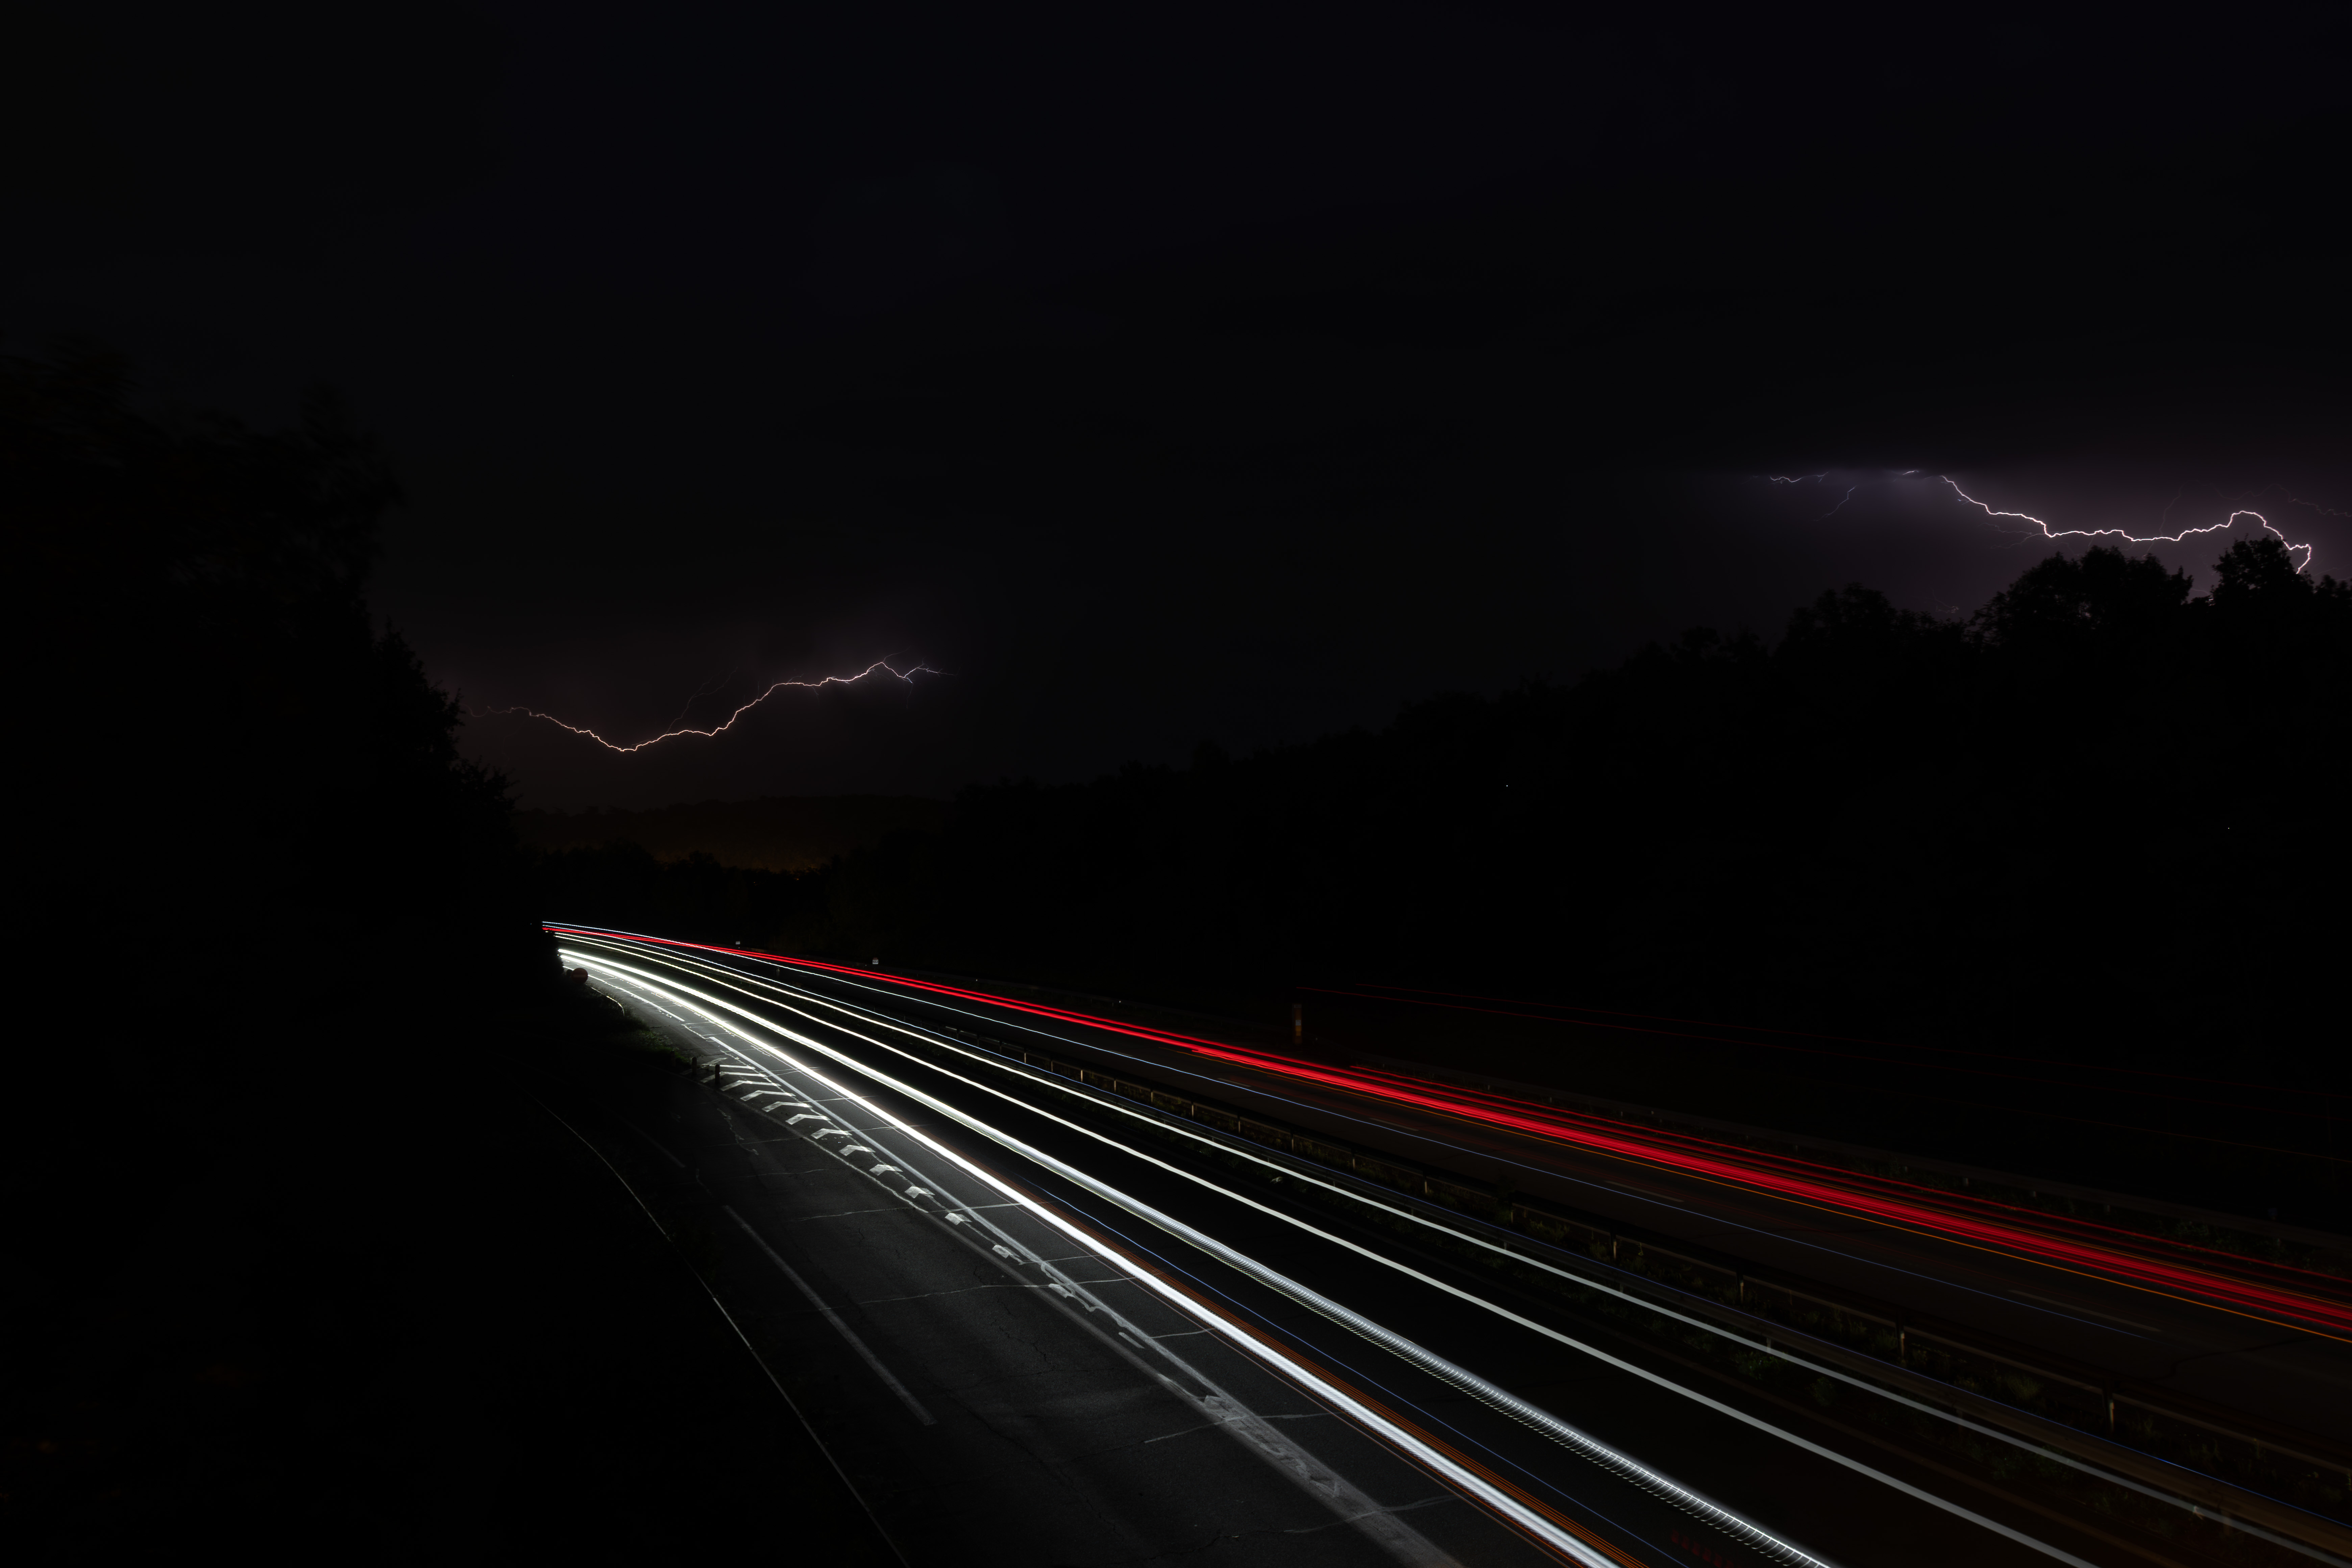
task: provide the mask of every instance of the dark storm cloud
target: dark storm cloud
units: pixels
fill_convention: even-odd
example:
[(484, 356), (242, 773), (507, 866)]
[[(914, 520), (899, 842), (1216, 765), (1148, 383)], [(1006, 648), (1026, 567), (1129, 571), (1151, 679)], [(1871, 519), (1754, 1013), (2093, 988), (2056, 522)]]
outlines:
[[(396, 522), (373, 597), (474, 707), (527, 704), (618, 732), (654, 733), (695, 697), (899, 658), (953, 672), (937, 685), (782, 704), (730, 737), (618, 764), (562, 736), (484, 721), (474, 739), (549, 804), (835, 789), (945, 789), (999, 772), (1071, 774), (1185, 752), (1203, 733), (1244, 748), (1385, 717), (1402, 699), (1574, 672), (1694, 620), (1773, 629), (1795, 602), (1859, 577), (1920, 608), (1969, 609), (2033, 557), (2015, 539), (1881, 484), (1836, 513), (1758, 485), (1758, 475), (1934, 469), (1979, 478), (2026, 510), (2101, 518), (2281, 487), (2322, 507), (2351, 508), (2334, 252), (2310, 210), (2341, 145), (2342, 19), (2288, 11), (2187, 37), (1961, 16), (1905, 34), (1799, 33), (1769, 23), (1588, 23), (1513, 7), (971, 12), (451, 5), (388, 7), (58, 10), (32, 121), (53, 153), (13, 166), (6, 326), (17, 346), (56, 329), (97, 332), (132, 351), (155, 393), (278, 420), (308, 378), (341, 383), (398, 452), (413, 505)], [(2217, 83), (2262, 81), (2216, 111)]]
[(461, 0), (364, 0), (328, 6), (269, 0), (186, 6), (131, 0), (88, 0), (69, 6), (12, 6), (7, 15), (13, 61), (5, 188), (16, 244), (47, 242), (47, 257), (17, 252), (13, 263), (59, 258), (87, 261), (110, 253), (239, 250), (314, 237), (319, 228), (387, 211), (427, 207), (487, 177), (496, 162), (491, 100), (507, 55), (507, 37), (482, 8)]
[(982, 171), (949, 163), (917, 168), (892, 178), (858, 181), (840, 189), (810, 223), (805, 240), (806, 261), (794, 280), (803, 289), (845, 309), (863, 311), (983, 270), (1002, 262), (1013, 247), (1010, 216), (995, 178)]

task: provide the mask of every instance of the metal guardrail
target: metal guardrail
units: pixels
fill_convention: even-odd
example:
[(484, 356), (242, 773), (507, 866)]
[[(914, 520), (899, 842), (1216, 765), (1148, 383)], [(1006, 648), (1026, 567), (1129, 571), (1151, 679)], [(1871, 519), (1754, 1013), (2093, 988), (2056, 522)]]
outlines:
[(948, 1029), (1034, 1066), (1445, 1210), (1517, 1248), (1607, 1262), (1632, 1279), (1671, 1291), (1674, 1306), (1811, 1358), (2186, 1500), (2203, 1516), (2260, 1526), (2341, 1556), (2352, 1556), (2352, 1527), (2213, 1472), (2218, 1459), (2242, 1474), (2342, 1496), (2352, 1489), (2352, 1456), (2328, 1441), (1839, 1289), (1538, 1199), (1150, 1082), (1126, 1069), (1108, 1070), (962, 1029)]
[(1507, 1093), (1664, 1130), (1678, 1127), (1763, 1148), (1777, 1148), (1840, 1161), (1865, 1173), (1877, 1166), (1929, 1173), (1960, 1180), (1962, 1186), (2010, 1191), (2034, 1202), (2049, 1197), (2147, 1217), (2192, 1224), (2212, 1232), (2298, 1247), (2352, 1276), (2352, 1238), (2280, 1222), (2088, 1187), (2061, 1180), (1995, 1171), (1935, 1157), (1899, 1153), (1811, 1135), (1762, 1128), (1484, 1074), (1466, 1073), (1395, 1058), (1361, 1055), (1350, 1058), (1381, 1068), (1494, 1092)]

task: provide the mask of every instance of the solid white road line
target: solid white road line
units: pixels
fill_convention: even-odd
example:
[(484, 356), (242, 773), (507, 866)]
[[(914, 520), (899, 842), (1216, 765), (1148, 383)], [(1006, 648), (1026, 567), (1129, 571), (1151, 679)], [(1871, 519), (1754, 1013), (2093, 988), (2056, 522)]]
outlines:
[[(1526, 1533), (1584, 1568), (1616, 1568), (1612, 1559), (1404, 1427), (1173, 1287), (947, 1145), (826, 1078), (778, 1047), (747, 1035), (758, 1047), (826, 1087), (1005, 1198), (1191, 1321), (1202, 1322), (1258, 1363), (1331, 1406)], [(1296, 1448), (1254, 1413), (1221, 1394), (1204, 1403), (1249, 1446), (1406, 1563), (1434, 1568), (1453, 1561), (1373, 1500)], [(1026, 1147), (928, 1094), (877, 1072), (830, 1047), (771, 1022), (731, 1004), (584, 953), (575, 957), (661, 988), (684, 1005), (714, 1005), (737, 1014), (761, 1030), (819, 1052), (930, 1107), (1019, 1152)], [(1190, 1374), (1212, 1388), (1211, 1381), (1187, 1366)], [(1154, 1345), (1160, 1354), (1176, 1359), (1167, 1347)], [(1789, 1561), (1819, 1562), (1801, 1555)], [(1118, 1194), (1111, 1201), (1132, 1204)]]
[[(1116, 1279), (1079, 1282), (1014, 1243), (1019, 1256), (998, 1246), (989, 1256), (1001, 1258), (1001, 1266), (1034, 1263), (1090, 1314), (1097, 1314), (1132, 1332), (1121, 1335), (1133, 1346), (1149, 1342), (1160, 1359), (1206, 1392), (1205, 1397), (1190, 1392), (1165, 1373), (1139, 1363), (1164, 1389), (1193, 1404), (1245, 1448), (1337, 1513), (1337, 1524), (1350, 1525), (1408, 1568), (1462, 1568), (1462, 1564), (1394, 1516), (1400, 1510), (1385, 1506), (1285, 1436), (1268, 1422), (1119, 1313), (1084, 1286), (1097, 1283), (1131, 1283), (1132, 1264), (1112, 1258), (1121, 1272)], [(926, 1135), (844, 1089), (784, 1052), (728, 1025), (754, 1047), (788, 1064), (790, 1068), (933, 1148), (938, 1146)], [(966, 1205), (973, 1209), (1016, 1207), (1035, 1214), (1034, 1205), (1016, 1192), (1010, 1203)], [(993, 1189), (1009, 1190), (985, 1172), (947, 1151), (940, 1151), (977, 1173)], [(968, 1218), (1009, 1243), (1015, 1239), (979, 1213)], [(1088, 1260), (1104, 1256), (1088, 1237), (1075, 1236)], [(1591, 1568), (1606, 1566), (1571, 1550), (1570, 1558)], [(969, 1222), (966, 1214), (948, 1213), (943, 1217), (959, 1226)], [(701, 1012), (683, 996), (665, 991), (682, 1005)], [(1089, 1331), (1101, 1335), (1100, 1328), (1076, 1321)], [(908, 1195), (930, 1195), (917, 1187)], [(1017, 1287), (1035, 1289), (1015, 1278)]]
[(923, 1426), (937, 1425), (936, 1420), (853, 1330), (732, 1206), (722, 1205), (723, 1209), (787, 1279), (801, 1292)]

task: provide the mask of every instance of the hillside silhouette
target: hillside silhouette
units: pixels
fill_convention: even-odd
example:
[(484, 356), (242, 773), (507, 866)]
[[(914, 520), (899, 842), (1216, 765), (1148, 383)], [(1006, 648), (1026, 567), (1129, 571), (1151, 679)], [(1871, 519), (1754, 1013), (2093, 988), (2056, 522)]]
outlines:
[(730, 866), (779, 872), (808, 872), (902, 831), (935, 831), (945, 825), (949, 803), (915, 796), (852, 795), (848, 796), (769, 796), (741, 801), (707, 801), (642, 811), (594, 810), (571, 813), (530, 809), (516, 812), (516, 827), (524, 845), (542, 851), (625, 844), (641, 847), (658, 861), (676, 861), (700, 852)]
[[(11, 1438), (0, 1476), (0, 1541), (17, 1561), (509, 1559), (520, 1552), (696, 1562), (738, 1552), (750, 1527), (699, 1505), (710, 1486), (805, 1508), (830, 1556), (875, 1563), (864, 1518), (803, 1479), (824, 1469), (813, 1442), (778, 1427), (776, 1396), (665, 1241), (616, 1201), (612, 1172), (515, 1082), (553, 1096), (614, 1027), (559, 978), (501, 780), (457, 755), (458, 709), (363, 598), (381, 518), (401, 495), (389, 464), (336, 397), (314, 393), (294, 429), (259, 432), (217, 416), (142, 409), (127, 363), (75, 347), (44, 360), (0, 356), (0, 510), (9, 519), (19, 675), (50, 707), (16, 782), (20, 942), (49, 1007), (26, 1013), (0, 1059), (9, 1289), (0, 1294)], [(647, 1453), (645, 1431), (684, 1435)]]
[[(1204, 742), (1187, 768), (1132, 766), (1087, 784), (1000, 783), (966, 789), (940, 831), (902, 833), (799, 878), (693, 860), (665, 867), (627, 847), (542, 858), (539, 873), (570, 918), (808, 954), (1161, 1001), (1272, 1022), (1302, 998), (1324, 1041), (1870, 1142), (2173, 1192), (2186, 1201), (2335, 1216), (2346, 1199), (2347, 1076), (2333, 1013), (2343, 992), (2347, 840), (2339, 798), (2352, 707), (2352, 586), (2303, 574), (2274, 540), (2233, 544), (2208, 595), (2156, 560), (2102, 548), (2035, 564), (1966, 622), (1904, 611), (1861, 585), (1828, 592), (1793, 615), (1778, 640), (1697, 628), (1577, 682), (1414, 703), (1388, 726), (1234, 758)], [(2251, 1089), (2219, 1097), (2193, 1086), (2226, 1078)]]
[(1282, 991), (1301, 977), (1343, 973), (1409, 984), (1576, 995), (1600, 1005), (1946, 1040), (1993, 1032), (2046, 1041), (2107, 1033), (2213, 1052), (2309, 1054), (2299, 1023), (2336, 966), (2346, 837), (2331, 786), (2346, 756), (2352, 586), (2302, 574), (2274, 540), (2234, 544), (2210, 595), (2193, 595), (2188, 574), (2106, 548), (2048, 558), (1966, 622), (1898, 610), (1874, 590), (1849, 585), (1797, 611), (1778, 640), (1697, 628), (1577, 682), (1414, 703), (1388, 726), (1236, 758), (1204, 742), (1188, 768), (1132, 766), (1088, 784), (1002, 783), (967, 788), (940, 831), (905, 831), (848, 855), (801, 897), (801, 923), (752, 933), (803, 951), (1013, 973), (1088, 976), (1098, 989), (1139, 988), (1215, 973), (1233, 990)]

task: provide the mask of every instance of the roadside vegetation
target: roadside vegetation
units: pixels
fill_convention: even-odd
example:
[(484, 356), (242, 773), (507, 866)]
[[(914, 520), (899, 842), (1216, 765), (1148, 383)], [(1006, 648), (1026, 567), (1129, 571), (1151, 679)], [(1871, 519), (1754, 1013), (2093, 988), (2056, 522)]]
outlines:
[(12, 1031), (0, 1079), (5, 1235), (0, 1552), (18, 1562), (706, 1563), (760, 1549), (779, 1519), (840, 1562), (877, 1563), (867, 1524), (824, 1489), (824, 1460), (662, 1233), (548, 1106), (572, 1081), (658, 1059), (637, 1024), (563, 979), (540, 919), (503, 781), (457, 755), (458, 710), (362, 597), (379, 517), (399, 496), (386, 463), (331, 396), (312, 396), (297, 429), (260, 433), (214, 416), (141, 413), (122, 363), (78, 349), (42, 361), (0, 356), (0, 510), (10, 521), (18, 676), (41, 736), (16, 771), (21, 973), (48, 1007)]
[(839, 960), (1062, 987), (1084, 1008), (1150, 1000), (1281, 1030), (1303, 1005), (1309, 1045), (1420, 1060), (1744, 1122), (2340, 1231), (2352, 1215), (2351, 1083), (2330, 1011), (2344, 978), (2348, 846), (2336, 799), (2352, 724), (2352, 586), (2307, 570), (2273, 539), (2232, 545), (2209, 594), (2153, 559), (2100, 548), (2040, 562), (1965, 622), (1898, 610), (1871, 589), (1848, 585), (1797, 611), (1777, 639), (1698, 629), (1577, 681), (1412, 704), (1386, 727), (1233, 758), (1203, 742), (1189, 767), (1131, 767), (1087, 784), (1002, 783), (966, 789), (940, 831), (899, 833), (805, 876), (751, 870), (618, 845), (544, 854), (535, 864), (547, 907), (583, 921)]

